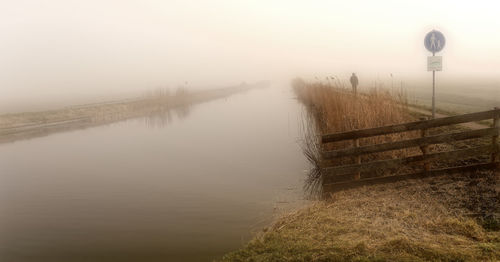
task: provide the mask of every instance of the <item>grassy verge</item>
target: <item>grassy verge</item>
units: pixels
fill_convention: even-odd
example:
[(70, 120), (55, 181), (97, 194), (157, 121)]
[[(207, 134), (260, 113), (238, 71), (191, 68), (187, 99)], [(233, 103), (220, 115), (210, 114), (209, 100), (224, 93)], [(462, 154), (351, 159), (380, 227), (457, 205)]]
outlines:
[(140, 98), (109, 103), (103, 103), (80, 106), (74, 106), (54, 110), (34, 112), (25, 112), (0, 115), (0, 126), (3, 128), (9, 128), (32, 124), (39, 124), (62, 121), (72, 119), (86, 117), (91, 119), (95, 122), (106, 122), (106, 121), (138, 116), (163, 109), (176, 107), (218, 98), (226, 96), (249, 89), (254, 86), (239, 86), (241, 87), (226, 88), (209, 90), (194, 92), (189, 92), (183, 89), (179, 89), (174, 92), (170, 92), (167, 90), (158, 90), (149, 93)]
[[(420, 181), (407, 181), (389, 185), (380, 185), (345, 191), (334, 195), (332, 200), (319, 201), (306, 208), (281, 218), (272, 226), (256, 237), (245, 247), (224, 257), (222, 261), (498, 261), (500, 257), (500, 236), (498, 231), (491, 230), (476, 219), (469, 217), (470, 211), (463, 205), (472, 203), (479, 198), (484, 197), (485, 193), (470, 194), (476, 190), (471, 187), (470, 182), (478, 183), (485, 192), (492, 188), (487, 184), (495, 179), (490, 173), (480, 177), (451, 180), (445, 178)], [(489, 201), (498, 204), (498, 200), (492, 195)]]
[(159, 90), (146, 94), (142, 97), (125, 101), (121, 101), (69, 107), (54, 110), (35, 112), (24, 112), (0, 115), (0, 143), (47, 135), (51, 133), (67, 131), (101, 125), (132, 118), (148, 116), (155, 120), (157, 116), (170, 118), (170, 111), (174, 110), (178, 115), (183, 116), (187, 114), (189, 107), (195, 104), (212, 100), (224, 97), (253, 88), (267, 86), (267, 84), (261, 83), (253, 85), (243, 85), (234, 87), (191, 92), (181, 89), (171, 93), (167, 90)]
[[(439, 109), (441, 108), (436, 108), (436, 112), (437, 114), (441, 114), (447, 116), (452, 116), (457, 115), (464, 114), (464, 112), (461, 112), (461, 113), (449, 110)], [(432, 107), (418, 104), (409, 104), (409, 106), (415, 108), (423, 110), (428, 111), (430, 116), (432, 111)], [(491, 126), (492, 124), (492, 120), (483, 120), (481, 121), (475, 121), (475, 123), (486, 126)]]
[[(328, 199), (315, 202), (307, 207), (282, 217), (258, 235), (244, 247), (223, 257), (221, 261), (500, 261), (500, 210), (499, 172), (489, 172), (458, 174), (453, 176), (403, 181), (390, 184), (369, 186), (337, 192)], [(304, 102), (315, 120), (312, 129), (317, 135), (326, 132), (338, 132), (352, 129), (383, 125), (412, 118), (409, 112), (393, 105), (401, 102), (399, 98), (381, 91), (374, 90), (370, 96), (361, 98), (330, 86), (312, 84), (296, 81), (295, 86), (300, 101)], [(313, 145), (306, 148), (306, 153), (314, 156), (317, 146), (312, 138), (307, 138)], [(440, 147), (459, 147), (468, 146), (466, 142), (457, 144), (437, 145), (436, 151)], [(381, 158), (395, 157), (392, 155), (377, 155)], [(378, 139), (395, 139), (392, 137), (379, 137)], [(412, 154), (411, 150), (399, 154)]]

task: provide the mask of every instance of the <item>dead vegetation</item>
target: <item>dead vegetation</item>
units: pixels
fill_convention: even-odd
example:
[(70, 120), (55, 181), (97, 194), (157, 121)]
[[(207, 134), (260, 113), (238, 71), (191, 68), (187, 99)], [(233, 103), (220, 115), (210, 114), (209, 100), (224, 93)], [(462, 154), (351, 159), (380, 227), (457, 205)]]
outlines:
[(13, 128), (27, 125), (44, 124), (82, 118), (86, 118), (91, 122), (107, 122), (145, 115), (149, 113), (167, 108), (173, 108), (179, 106), (201, 101), (201, 100), (214, 98), (232, 93), (230, 89), (209, 90), (212, 92), (203, 91), (191, 93), (182, 88), (170, 93), (168, 89), (158, 89), (152, 92), (146, 93), (143, 97), (134, 99), (95, 104), (68, 107), (55, 110), (32, 112), (24, 112), (0, 115), (0, 126), (3, 128)]
[(310, 112), (314, 114), (320, 133), (334, 133), (399, 123), (411, 120), (406, 105), (406, 99), (401, 93), (390, 93), (389, 91), (379, 88), (370, 89), (368, 92), (355, 95), (348, 89), (334, 85), (321, 83), (308, 83), (296, 78), (293, 82), (293, 87), (299, 101), (305, 104)]
[[(491, 182), (499, 178), (491, 173), (484, 173), (479, 175), (471, 175), (459, 178), (446, 178), (428, 179), (421, 181), (404, 181), (393, 184), (379, 185), (349, 190), (337, 193), (329, 201), (318, 201), (308, 207), (282, 217), (272, 226), (260, 234), (244, 248), (226, 256), (223, 261), (496, 261), (500, 260), (500, 237), (498, 225), (494, 226), (491, 221), (477, 219), (471, 216), (473, 211), (466, 207), (474, 202), (485, 195), (476, 189), (486, 191), (494, 191)], [(499, 207), (498, 195), (487, 195), (491, 206)]]
[[(410, 180), (387, 184), (375, 185), (341, 191), (330, 195), (328, 199), (314, 202), (307, 207), (279, 218), (274, 225), (264, 230), (242, 249), (226, 255), (222, 261), (500, 261), (500, 201), (499, 172), (485, 171), (416, 180)], [(414, 120), (405, 107), (405, 99), (381, 90), (371, 90), (368, 94), (355, 96), (347, 90), (319, 83), (308, 84), (300, 80), (294, 80), (294, 87), (299, 100), (306, 105), (308, 113), (305, 123), (304, 151), (315, 167), (308, 179), (310, 188), (321, 184), (318, 136), (326, 132), (340, 132), (360, 128), (366, 128)], [(477, 141), (434, 145), (433, 151), (452, 148), (464, 148), (492, 141)], [(387, 155), (376, 155), (375, 158), (397, 157), (398, 154), (411, 155), (413, 151), (401, 151)], [(400, 139), (416, 135), (409, 132), (396, 137), (375, 137), (382, 140)], [(434, 129), (430, 133), (453, 131)], [(479, 158), (462, 161), (481, 161)], [(332, 147), (347, 146), (336, 143)], [(367, 139), (362, 143), (371, 143)]]
[(40, 125), (76, 119), (85, 118), (90, 122), (106, 122), (145, 114), (148, 112), (160, 109), (162, 107), (174, 107), (186, 103), (186, 98), (189, 98), (188, 94), (184, 89), (172, 94), (166, 90), (158, 90), (149, 93), (140, 98), (128, 100), (78, 106), (67, 107), (55, 110), (32, 112), (26, 112), (0, 115), (0, 126), (3, 128), (14, 128), (29, 125)]
[(68, 107), (54, 110), (35, 112), (24, 112), (0, 115), (0, 143), (35, 137), (44, 136), (52, 133), (84, 128), (101, 125), (123, 120), (140, 117), (149, 117), (148, 124), (157, 125), (161, 125), (169, 119), (172, 110), (182, 118), (189, 113), (189, 108), (191, 105), (224, 97), (253, 88), (268, 86), (264, 83), (259, 83), (254, 85), (243, 85), (235, 87), (189, 92), (185, 89), (179, 88), (175, 92), (171, 92), (167, 89), (158, 89), (151, 92), (145, 93), (142, 97), (128, 100)]
[[(320, 186), (322, 182), (321, 167), (328, 165), (343, 165), (353, 163), (351, 158), (323, 161), (320, 156), (319, 136), (322, 134), (343, 132), (353, 130), (387, 125), (411, 121), (416, 119), (409, 113), (406, 97), (401, 93), (393, 93), (380, 88), (373, 88), (365, 93), (354, 94), (348, 89), (328, 83), (307, 83), (300, 79), (294, 79), (292, 85), (299, 101), (307, 107), (307, 115), (305, 119), (305, 136), (303, 146), (303, 151), (313, 166), (306, 183), (306, 188), (309, 192), (316, 193), (321, 190)], [(361, 146), (402, 140), (419, 136), (419, 132), (404, 132), (394, 134), (360, 139), (359, 144)], [(397, 150), (368, 155), (361, 158), (363, 162), (368, 161), (398, 158), (415, 155), (421, 153), (417, 148), (411, 149)], [(323, 150), (334, 150), (352, 146), (350, 141), (343, 141), (328, 144)], [(369, 175), (382, 175), (377, 171)]]

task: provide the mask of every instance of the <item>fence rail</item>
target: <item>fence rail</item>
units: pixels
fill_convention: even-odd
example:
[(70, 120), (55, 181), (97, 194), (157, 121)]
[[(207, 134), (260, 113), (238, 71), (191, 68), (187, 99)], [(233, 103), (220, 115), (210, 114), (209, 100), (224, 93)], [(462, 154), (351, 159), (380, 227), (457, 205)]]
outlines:
[(334, 142), (338, 141), (363, 138), (368, 137), (408, 131), (425, 129), (456, 124), (493, 119), (498, 119), (500, 116), (500, 109), (496, 109), (488, 111), (467, 114), (442, 118), (405, 123), (374, 128), (358, 130), (340, 133), (329, 134), (322, 136), (322, 143)]
[[(493, 110), (436, 119), (426, 120), (360, 130), (323, 135), (321, 140), (323, 145), (333, 142), (352, 140), (353, 147), (335, 150), (322, 151), (321, 155), (323, 159), (323, 181), (332, 181), (343, 180), (340, 182), (323, 182), (323, 188), (325, 192), (357, 186), (378, 183), (390, 182), (413, 178), (430, 176), (470, 170), (489, 168), (500, 168), (499, 160), (500, 150), (498, 139), (500, 132), (500, 107)], [(483, 137), (492, 137), (491, 144), (483, 145), (476, 147), (429, 154), (428, 145), (446, 143)], [(493, 119), (492, 127), (488, 128), (427, 136), (428, 129), (432, 128), (484, 120)], [(422, 155), (393, 159), (365, 162), (361, 162), (361, 156), (364, 155), (394, 150), (405, 149), (419, 147)], [(419, 130), (422, 137), (398, 141), (363, 146), (359, 146), (359, 140), (363, 138)], [(438, 169), (430, 169), (430, 163), (436, 161), (462, 159), (490, 154), (490, 159), (489, 163), (474, 164)], [(421, 165), (424, 169), (420, 172), (365, 178), (361, 178), (361, 173), (376, 170), (386, 170), (395, 169), (405, 166), (414, 166)], [(347, 165), (332, 166), (328, 164), (333, 160), (347, 157), (352, 158), (354, 163)]]

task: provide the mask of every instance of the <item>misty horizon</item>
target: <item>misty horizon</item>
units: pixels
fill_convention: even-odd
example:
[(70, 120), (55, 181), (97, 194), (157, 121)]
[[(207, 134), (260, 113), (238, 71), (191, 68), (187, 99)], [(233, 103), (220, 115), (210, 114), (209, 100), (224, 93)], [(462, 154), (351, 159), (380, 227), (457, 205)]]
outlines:
[(426, 68), (426, 58), (429, 54), (423, 46), (423, 36), (432, 29), (442, 30), (448, 40), (442, 53), (444, 70), (438, 73), (439, 83), (486, 81), (499, 84), (498, 69), (500, 65), (500, 38), (497, 33), (500, 23), (496, 17), (499, 4), (491, 1), (476, 5), (450, 1), (421, 1), (414, 3), (391, 1), (364, 2), (360, 1), (321, 1), (314, 4), (287, 1), (259, 2), (212, 1), (208, 2), (186, 1), (116, 1), (11, 1), (0, 4), (0, 24), (1, 28), (0, 63), (1, 112), (34, 110), (26, 105), (58, 103), (62, 105), (64, 100), (80, 103), (130, 96), (160, 87), (174, 88), (187, 82), (191, 88), (206, 88), (236, 85), (244, 81), (249, 83), (264, 80), (285, 82), (295, 77), (314, 78), (334, 75), (346, 81), (351, 72), (358, 72), (363, 87), (374, 81), (384, 82), (386, 87), (390, 81), (389, 75), (394, 74), (394, 81), (416, 86), (418, 81), (425, 86), (431, 80)]
[(500, 33), (500, 1), (458, 1), (264, 0), (4, 0), (0, 2), (0, 261), (16, 262), (263, 261), (500, 261)]

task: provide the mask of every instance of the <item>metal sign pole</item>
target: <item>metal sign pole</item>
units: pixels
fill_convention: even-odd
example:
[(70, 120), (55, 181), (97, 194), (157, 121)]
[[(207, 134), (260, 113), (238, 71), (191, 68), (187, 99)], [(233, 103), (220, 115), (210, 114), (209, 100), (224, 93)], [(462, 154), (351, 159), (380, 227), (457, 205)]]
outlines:
[[(435, 119), (435, 70), (433, 70), (433, 83), (432, 100), (432, 119)], [(435, 56), (435, 52), (433, 52), (433, 56)]]
[(442, 56), (436, 57), (434, 53), (441, 51), (444, 46), (446, 41), (443, 34), (440, 31), (433, 30), (427, 34), (424, 39), (424, 45), (426, 49), (432, 53), (432, 57), (428, 56), (428, 71), (432, 71), (432, 119), (436, 118), (435, 97), (435, 71), (442, 71)]

